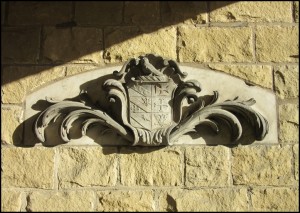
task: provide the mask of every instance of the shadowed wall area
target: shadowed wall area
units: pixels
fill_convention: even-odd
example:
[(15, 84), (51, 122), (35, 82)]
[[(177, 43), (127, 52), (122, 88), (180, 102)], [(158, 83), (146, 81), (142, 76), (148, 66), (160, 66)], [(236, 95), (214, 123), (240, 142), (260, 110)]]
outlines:
[[(116, 1), (112, 2), (64, 1), (39, 2), (1, 1), (1, 8), (1, 211), (299, 211), (299, 187), (298, 159), (299, 129), (299, 64), (299, 1), (265, 1), (261, 2), (173, 1)], [(99, 145), (59, 145), (52, 147), (45, 147), (39, 143), (29, 147), (16, 147), (29, 138), (24, 138), (24, 109), (26, 97), (34, 91), (61, 79), (96, 68), (122, 64), (127, 60), (148, 53), (153, 53), (183, 63), (201, 66), (223, 72), (242, 79), (249, 85), (255, 85), (270, 90), (277, 95), (277, 105), (268, 107), (276, 108), (278, 113), (278, 143), (265, 145), (257, 143), (234, 147), (198, 145), (176, 146), (155, 148), (119, 146), (106, 147)]]

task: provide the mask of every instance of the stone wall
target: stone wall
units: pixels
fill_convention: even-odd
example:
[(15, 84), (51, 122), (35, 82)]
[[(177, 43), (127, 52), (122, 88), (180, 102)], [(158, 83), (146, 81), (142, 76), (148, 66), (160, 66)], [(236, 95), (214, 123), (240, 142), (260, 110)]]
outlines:
[[(299, 141), (299, 91), (299, 68), (298, 64), (299, 50), (299, 3), (295, 1), (274, 2), (118, 2), (1, 2), (1, 70), (2, 78), (1, 133), (1, 211), (8, 211), (271, 211), (299, 211), (298, 145)], [(125, 61), (129, 58), (138, 56), (147, 53), (155, 53), (165, 57), (174, 59), (180, 63), (188, 62), (205, 66), (244, 79), (247, 83), (257, 85), (274, 91), (278, 98), (276, 107), (278, 111), (279, 144), (271, 145), (253, 145), (233, 147), (196, 145), (192, 146), (176, 146), (164, 148), (80, 146), (65, 146), (45, 147), (39, 144), (33, 147), (22, 147), (23, 136), (24, 104), (26, 96), (35, 90), (58, 79), (95, 68)]]

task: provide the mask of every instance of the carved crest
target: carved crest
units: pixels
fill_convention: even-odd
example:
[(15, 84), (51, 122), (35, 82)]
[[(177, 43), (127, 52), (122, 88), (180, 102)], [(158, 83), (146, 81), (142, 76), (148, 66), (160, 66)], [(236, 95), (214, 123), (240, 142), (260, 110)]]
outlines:
[[(226, 121), (230, 128), (232, 133), (232, 140), (236, 141), (242, 136), (242, 126), (236, 114), (243, 116), (254, 127), (257, 140), (262, 140), (268, 132), (268, 123), (264, 117), (259, 113), (254, 111), (251, 107), (255, 102), (254, 98), (246, 101), (230, 100), (221, 103), (217, 103), (218, 95), (218, 91), (214, 91), (213, 98), (209, 103), (205, 103), (203, 99), (199, 98), (197, 94), (201, 91), (200, 83), (196, 80), (183, 81), (187, 74), (181, 71), (175, 61), (171, 60), (167, 60), (155, 55), (149, 54), (136, 58), (132, 58), (125, 63), (120, 71), (114, 71), (115, 79), (109, 79), (102, 85), (106, 92), (113, 114), (108, 114), (95, 105), (73, 101), (61, 101), (55, 103), (40, 114), (35, 123), (35, 132), (37, 136), (41, 141), (45, 141), (44, 130), (51, 121), (55, 122), (57, 117), (63, 114), (65, 115), (61, 125), (61, 136), (64, 141), (69, 141), (69, 130), (73, 122), (79, 118), (84, 118), (82, 129), (84, 135), (91, 124), (98, 124), (103, 125), (116, 131), (119, 135), (132, 142), (132, 145), (154, 146), (163, 145), (170, 145), (175, 140), (184, 134), (195, 131), (195, 127), (201, 124), (208, 125), (217, 132), (220, 130), (214, 118), (220, 118)], [(187, 99), (188, 106), (183, 107), (183, 103)], [(83, 96), (88, 97), (88, 94), (82, 94)]]

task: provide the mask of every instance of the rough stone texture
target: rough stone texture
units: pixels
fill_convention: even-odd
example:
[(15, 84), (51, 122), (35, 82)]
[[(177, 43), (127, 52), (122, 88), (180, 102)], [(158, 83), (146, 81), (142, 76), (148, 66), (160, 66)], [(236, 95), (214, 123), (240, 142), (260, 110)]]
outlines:
[(84, 1), (80, 2), (75, 2), (75, 20), (80, 26), (80, 24), (85, 25), (106, 25), (121, 24), (122, 20), (122, 16), (123, 2), (121, 1), (117, 2), (107, 1), (99, 2), (87, 1)]
[(255, 22), (291, 22), (292, 18), (291, 16), (290, 1), (280, 1), (276, 2), (266, 1), (259, 2), (243, 1), (238, 2), (218, 1), (211, 1), (210, 4), (211, 13), (210, 14), (210, 22), (232, 22), (236, 21)]
[(296, 144), (293, 146), (294, 158), (294, 164), (295, 178), (298, 182), (299, 178), (299, 146), (300, 145)]
[(142, 28), (132, 27), (120, 27), (116, 28), (107, 28), (105, 31), (105, 51), (104, 56), (105, 62), (121, 62), (125, 61), (130, 58), (137, 57), (141, 55), (149, 53), (153, 53), (159, 55), (166, 57), (164, 58), (176, 59), (176, 29), (173, 27), (159, 28), (148, 28), (140, 27)]
[(258, 188), (260, 189), (253, 189), (252, 193), (251, 194), (252, 201), (253, 211), (268, 211), (272, 212), (276, 211), (299, 211), (299, 194), (298, 190), (290, 188), (268, 188), (262, 189)]
[(256, 84), (271, 89), (273, 85), (272, 67), (267, 65), (227, 65), (213, 64), (209, 64), (209, 68), (227, 73), (245, 80), (248, 83)]
[(54, 68), (39, 66), (9, 66), (3, 68), (2, 77), (2, 103), (20, 103), (24, 101), (26, 95), (34, 90), (39, 87), (47, 83), (64, 76), (64, 67), (59, 66)]
[(21, 108), (14, 108), (10, 109), (1, 109), (1, 143), (4, 144), (20, 144), (20, 143), (22, 139), (23, 129), (21, 125), (18, 130), (16, 130), (17, 128), (20, 124), (22, 120), (21, 118), (22, 112)]
[(159, 211), (199, 211), (203, 212), (208, 211), (248, 211), (247, 192), (247, 188), (235, 189), (224, 189), (217, 189), (185, 190), (171, 190), (166, 192), (162, 191), (159, 197)]
[(230, 175), (229, 154), (229, 149), (225, 147), (220, 146), (214, 147), (206, 147), (203, 146), (199, 147), (186, 147), (186, 186), (190, 187), (199, 186), (226, 186), (230, 185), (229, 179)]
[(162, 21), (163, 23), (172, 24), (184, 23), (187, 24), (203, 24), (207, 22), (206, 14), (207, 8), (207, 4), (206, 2), (188, 1), (163, 1), (165, 2), (161, 2), (161, 7)]
[(297, 62), (299, 53), (299, 43), (298, 39), (299, 33), (299, 28), (291, 26), (286, 27), (284, 26), (257, 26), (256, 33), (256, 52), (258, 61), (263, 62)]
[(290, 104), (287, 104), (283, 105), (279, 105), (279, 139), (281, 143), (291, 143), (289, 142), (295, 143), (299, 143), (299, 105)]
[(124, 22), (128, 24), (148, 24), (152, 25), (159, 24), (160, 20), (160, 3), (157, 1), (125, 1), (124, 16)]
[(38, 59), (40, 30), (40, 28), (35, 27), (19, 28), (11, 27), (9, 28), (3, 28), (1, 31), (1, 57), (2, 63), (36, 63)]
[(16, 212), (20, 212), (21, 206), (21, 192), (12, 191), (8, 190), (5, 190), (1, 189), (1, 212), (12, 212), (12, 211)]
[(58, 2), (25, 2), (17, 1), (15, 2), (9, 2), (8, 23), (12, 25), (26, 25), (51, 24), (55, 24), (67, 22), (71, 21), (72, 14), (72, 2), (62, 2), (64, 1)]
[(1, 168), (2, 170), (2, 187), (6, 188), (11, 187), (32, 188), (51, 189), (53, 188), (54, 170), (54, 149), (40, 148), (2, 148), (1, 152), (2, 162)]
[(232, 167), (233, 183), (236, 185), (250, 184), (263, 185), (290, 185), (294, 183), (293, 178), (294, 174), (292, 174), (292, 157), (293, 159), (292, 148), (289, 146), (244, 146), (244, 147), (232, 149)]
[(294, 1), (294, 18), (295, 22), (299, 22), (299, 1)]
[(62, 188), (84, 187), (95, 186), (111, 186), (116, 184), (117, 176), (117, 157), (115, 153), (117, 152), (117, 148), (110, 148), (90, 147), (71, 147), (69, 148), (62, 148), (59, 153), (60, 155), (58, 170), (58, 174), (59, 186)]
[(97, 206), (97, 211), (101, 211), (108, 212), (112, 211), (115, 212), (122, 212), (126, 211), (135, 212), (141, 212), (154, 211), (154, 204), (153, 195), (152, 191), (148, 190), (138, 191), (121, 191), (117, 190), (119, 191), (111, 191), (109, 192), (105, 191), (101, 191), (97, 193), (97, 197), (99, 202)]
[(66, 75), (68, 76), (77, 74), (88, 71), (98, 68), (99, 68), (99, 67), (92, 65), (87, 64), (85, 65), (70, 65), (66, 67)]
[(181, 153), (180, 149), (173, 148), (163, 149), (147, 148), (149, 149), (141, 148), (121, 148), (120, 160), (120, 164), (121, 184), (127, 186), (147, 186), (151, 185), (156, 186), (178, 186), (182, 184), (182, 168)]
[(74, 211), (93, 211), (94, 196), (94, 192), (90, 191), (44, 191), (38, 192), (40, 191), (34, 191), (28, 195), (27, 199), (27, 203), (26, 210), (32, 212), (51, 211), (55, 212)]
[(180, 62), (248, 62), (252, 61), (253, 57), (252, 47), (251, 30), (245, 27), (237, 28), (221, 28), (217, 27), (205, 28), (200, 28), (189, 26), (183, 26), (179, 28), (179, 58)]
[(275, 90), (277, 95), (282, 99), (287, 98), (294, 98), (299, 97), (299, 70), (298, 66), (282, 66), (274, 68), (274, 70)]
[(43, 41), (44, 39), (42, 54), (43, 52), (43, 60), (47, 62), (58, 62), (93, 63), (102, 63), (102, 52), (103, 48), (102, 39), (102, 30), (95, 28), (81, 28), (81, 27), (62, 29), (58, 29), (51, 27), (47, 27), (43, 32)]

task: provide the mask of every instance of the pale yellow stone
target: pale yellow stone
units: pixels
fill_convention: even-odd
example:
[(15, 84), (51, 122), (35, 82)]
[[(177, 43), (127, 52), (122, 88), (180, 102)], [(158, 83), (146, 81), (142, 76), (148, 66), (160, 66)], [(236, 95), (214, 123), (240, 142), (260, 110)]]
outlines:
[(153, 192), (149, 190), (137, 191), (123, 191), (118, 190), (114, 191), (103, 191), (97, 192), (97, 197), (99, 202), (97, 206), (97, 211), (101, 211), (108, 212), (112, 211), (117, 212), (141, 212), (154, 211), (154, 205)]
[(294, 98), (299, 97), (299, 68), (296, 66), (280, 66), (282, 67), (277, 67), (274, 69), (275, 85), (275, 89), (276, 93), (281, 99), (288, 98)]
[(37, 148), (17, 148), (2, 148), (1, 152), (2, 162), (2, 187), (8, 188), (9, 187), (34, 188), (53, 189), (54, 175), (54, 149), (44, 148), (43, 147)]
[(177, 186), (182, 185), (182, 168), (181, 152), (179, 148), (170, 148), (158, 149), (153, 148), (149, 149), (141, 148), (121, 148), (120, 160), (120, 164), (121, 184), (127, 186), (147, 186), (151, 185), (156, 186)]
[(253, 60), (253, 54), (252, 45), (251, 32), (250, 28), (245, 27), (235, 28), (223, 28), (217, 27), (203, 28), (199, 28), (191, 26), (183, 26), (179, 28), (179, 58), (180, 62), (249, 62)]
[(300, 145), (296, 144), (293, 146), (294, 158), (294, 163), (295, 179), (298, 180), (299, 180), (299, 146)]
[(82, 65), (84, 66), (76, 65), (77, 66), (71, 65), (73, 66), (67, 66), (66, 69), (66, 75), (68, 76), (77, 74), (91, 70), (95, 69), (96, 67), (97, 69), (97, 66), (91, 65)]
[(295, 18), (294, 18), (296, 22), (299, 22), (299, 1), (294, 1), (294, 14)]
[(185, 190), (178, 190), (162, 191), (159, 197), (159, 211), (199, 211), (203, 212), (208, 211), (248, 211), (247, 188), (235, 189), (229, 189), (225, 188), (223, 189), (217, 189)]
[(197, 186), (230, 186), (230, 178), (229, 180), (230, 175), (229, 154), (229, 149), (223, 146), (209, 147), (200, 146), (202, 147), (186, 147), (186, 186), (190, 187)]
[(21, 206), (21, 192), (12, 191), (8, 190), (3, 190), (2, 188), (1, 193), (1, 212), (7, 212), (11, 211), (20, 212)]
[(209, 67), (212, 69), (224, 72), (242, 79), (249, 83), (253, 83), (267, 88), (272, 88), (273, 84), (272, 67), (267, 65), (227, 65), (213, 64), (209, 64)]
[(299, 194), (298, 190), (290, 188), (268, 188), (262, 189), (258, 188), (254, 188), (252, 191), (251, 196), (252, 201), (253, 211), (268, 211), (270, 212), (279, 211), (283, 212), (288, 211), (299, 211)]
[(299, 105), (293, 104), (287, 104), (283, 105), (279, 105), (279, 138), (281, 143), (291, 143), (289, 142), (295, 143), (299, 143)]
[(210, 18), (211, 22), (232, 22), (236, 21), (249, 22), (291, 22), (292, 18), (291, 13), (291, 6), (289, 1), (262, 1), (260, 2), (254, 1), (226, 2), (216, 1), (212, 1), (210, 4), (211, 13), (210, 14)]
[(258, 61), (263, 62), (297, 62), (299, 53), (299, 27), (289, 26), (285, 27), (281, 26), (258, 26), (256, 30), (256, 52)]
[(13, 108), (9, 109), (1, 109), (1, 142), (5, 144), (20, 144), (22, 137), (23, 129), (21, 124), (20, 126), (22, 119), (21, 120), (22, 112), (21, 108)]
[(60, 155), (58, 165), (58, 172), (59, 186), (62, 188), (84, 187), (99, 186), (111, 186), (116, 184), (117, 176), (117, 157), (116, 155), (118, 149), (114, 148), (88, 147), (70, 147), (66, 148), (61, 148), (59, 151)]
[(292, 164), (293, 160), (292, 148), (289, 146), (243, 146), (245, 147), (236, 148), (232, 149), (232, 169), (233, 183), (236, 185), (250, 184), (261, 185), (289, 185), (294, 183), (293, 172), (292, 174), (293, 166)]
[(159, 55), (165, 58), (176, 59), (176, 29), (173, 27), (167, 27), (158, 29), (156, 28), (119, 27), (117, 28), (110, 28), (105, 31), (105, 51), (104, 56), (105, 62), (111, 63), (118, 62), (122, 62), (127, 60), (131, 58), (137, 57), (141, 55), (151, 53)]
[(64, 71), (64, 67), (60, 66), (52, 68), (47, 67), (33, 66), (10, 66), (4, 68), (2, 77), (5, 79), (6, 84), (2, 85), (2, 103), (21, 103), (25, 100), (26, 94), (27, 94), (44, 85), (56, 79), (62, 78), (65, 74)]
[(52, 211), (56, 211), (60, 212), (67, 211), (93, 211), (94, 196), (94, 192), (90, 191), (79, 191), (34, 191), (28, 195), (26, 210), (31, 212)]

